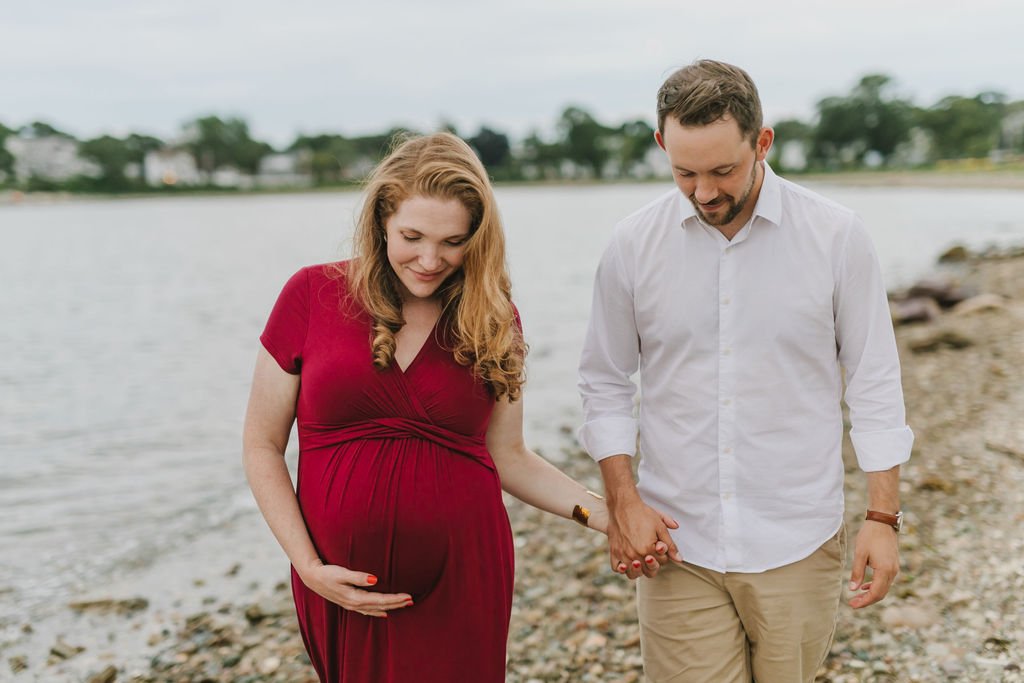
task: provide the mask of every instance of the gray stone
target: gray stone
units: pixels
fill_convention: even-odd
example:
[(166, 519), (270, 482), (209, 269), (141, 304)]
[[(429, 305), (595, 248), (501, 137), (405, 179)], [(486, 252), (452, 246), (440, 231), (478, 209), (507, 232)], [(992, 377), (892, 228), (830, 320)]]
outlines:
[(148, 608), (149, 602), (145, 598), (137, 597), (125, 599), (118, 599), (108, 598), (84, 601), (74, 601), (69, 603), (68, 607), (77, 612), (115, 613), (121, 615), (128, 615)]
[(907, 627), (917, 629), (925, 628), (933, 624), (939, 617), (934, 610), (929, 607), (918, 605), (887, 606), (882, 612), (881, 619), (884, 624), (891, 627)]
[(965, 261), (970, 257), (970, 253), (966, 247), (958, 244), (951, 247), (941, 254), (938, 258), (938, 263), (961, 262)]
[(98, 673), (92, 675), (87, 679), (87, 683), (112, 683), (116, 680), (118, 671), (116, 667), (112, 665), (109, 665)]
[(890, 314), (894, 324), (899, 325), (918, 322), (932, 322), (940, 318), (942, 314), (941, 308), (933, 299), (925, 297), (915, 297), (905, 299), (890, 301)]
[(59, 636), (51, 647), (50, 654), (60, 659), (69, 659), (84, 651), (84, 647), (72, 645), (66, 642)]
[(943, 348), (948, 348), (957, 350), (967, 348), (975, 344), (975, 340), (956, 330), (939, 328), (925, 331), (925, 333), (917, 335), (910, 342), (910, 350), (915, 353), (924, 353), (933, 352)]
[(28, 662), (27, 657), (20, 655), (13, 656), (8, 659), (8, 663), (10, 668), (13, 673), (18, 673), (28, 668)]
[(1000, 295), (989, 293), (984, 293), (966, 299), (958, 303), (951, 309), (950, 313), (959, 316), (965, 316), (986, 311), (999, 311), (1006, 310), (1006, 303), (1004, 298)]

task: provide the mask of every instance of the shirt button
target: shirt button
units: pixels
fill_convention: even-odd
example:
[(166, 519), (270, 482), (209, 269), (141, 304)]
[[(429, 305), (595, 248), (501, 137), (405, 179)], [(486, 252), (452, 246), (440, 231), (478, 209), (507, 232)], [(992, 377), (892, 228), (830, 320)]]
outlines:
[(732, 450), (730, 447), (727, 447), (723, 449), (723, 453), (726, 454), (731, 454)]
[(726, 492), (722, 494), (722, 499), (725, 500), (730, 500), (731, 498), (731, 494)]
[(731, 349), (729, 348), (725, 348), (722, 352), (723, 355), (727, 356), (731, 354)]
[(724, 406), (728, 406), (731, 404), (731, 400), (729, 399), (725, 399), (722, 401), (722, 405)]
[(727, 297), (722, 299), (722, 303), (723, 305), (727, 305), (731, 302), (730, 298)]

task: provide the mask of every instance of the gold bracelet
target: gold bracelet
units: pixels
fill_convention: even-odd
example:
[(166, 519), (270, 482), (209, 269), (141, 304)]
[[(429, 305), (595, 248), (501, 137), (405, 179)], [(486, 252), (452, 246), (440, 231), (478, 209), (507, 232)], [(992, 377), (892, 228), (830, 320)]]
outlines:
[(588, 522), (591, 510), (578, 504), (573, 507), (571, 516), (574, 521), (585, 527), (589, 527)]
[[(571, 518), (584, 527), (589, 527), (589, 522), (590, 510), (586, 507), (578, 504), (573, 507)], [(584, 492), (598, 500), (604, 500), (603, 496), (595, 492), (588, 490)]]

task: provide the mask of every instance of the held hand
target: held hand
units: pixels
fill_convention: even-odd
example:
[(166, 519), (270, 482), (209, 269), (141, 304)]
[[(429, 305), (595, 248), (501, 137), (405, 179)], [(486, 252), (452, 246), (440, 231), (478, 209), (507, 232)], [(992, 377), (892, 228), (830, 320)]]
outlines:
[[(880, 601), (886, 596), (892, 583), (899, 572), (898, 539), (895, 531), (884, 524), (865, 520), (856, 538), (851, 579), (849, 586), (850, 591), (860, 591), (848, 603), (856, 610)], [(870, 567), (872, 571), (871, 581), (865, 582), (866, 567)]]
[(347, 569), (341, 566), (319, 563), (306, 569), (300, 576), (306, 586), (324, 598), (348, 610), (374, 617), (387, 617), (389, 610), (407, 607), (413, 604), (411, 595), (403, 593), (395, 594), (380, 593), (362, 589), (375, 585), (378, 581), (373, 575)]
[(648, 506), (637, 498), (620, 504), (609, 512), (608, 533), (611, 568), (614, 572), (626, 574), (631, 580), (641, 576), (653, 577), (661, 566), (672, 560), (683, 561), (668, 532), (669, 528), (678, 528), (678, 523)]

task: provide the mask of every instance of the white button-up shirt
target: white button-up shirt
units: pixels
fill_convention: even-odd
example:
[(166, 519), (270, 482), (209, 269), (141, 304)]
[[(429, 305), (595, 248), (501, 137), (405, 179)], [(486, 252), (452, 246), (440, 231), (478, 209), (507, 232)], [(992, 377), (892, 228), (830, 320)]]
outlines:
[[(717, 571), (759, 572), (806, 558), (838, 530), (843, 521), (842, 368), (846, 374), (852, 440), (861, 469), (883, 471), (908, 460), (914, 436), (905, 421), (898, 354), (878, 260), (860, 219), (850, 210), (775, 175), (765, 163), (765, 175), (752, 219), (731, 241), (699, 220), (690, 202), (675, 189), (618, 223), (597, 271), (592, 314), (580, 364), (580, 384), (585, 422), (578, 436), (595, 461), (617, 454), (635, 455), (639, 430), (639, 493), (648, 504), (675, 517), (681, 527), (671, 533), (685, 561)], [(634, 416), (635, 374), (639, 369), (642, 388), (638, 421)]]

